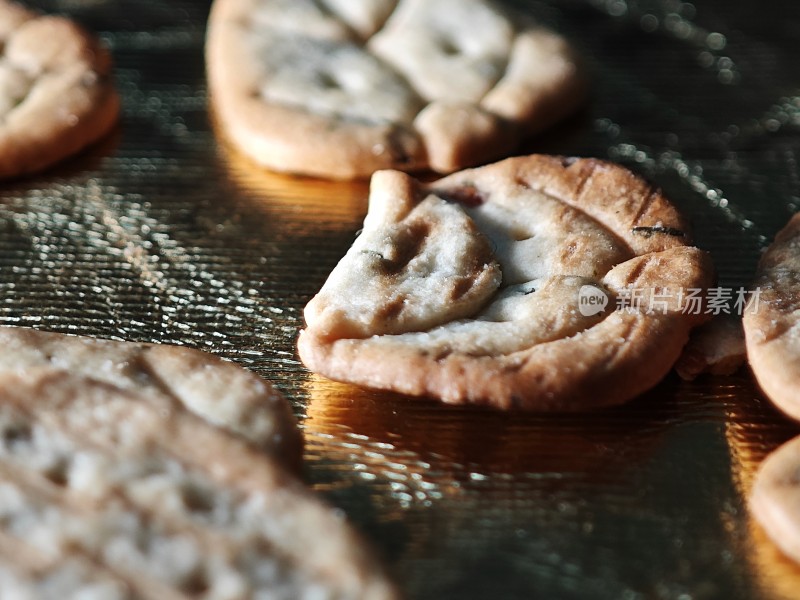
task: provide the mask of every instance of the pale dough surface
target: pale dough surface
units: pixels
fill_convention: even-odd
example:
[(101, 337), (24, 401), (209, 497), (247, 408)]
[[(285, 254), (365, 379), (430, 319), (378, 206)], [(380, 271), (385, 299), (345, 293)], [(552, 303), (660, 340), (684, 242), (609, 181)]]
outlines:
[(209, 600), (266, 597), (283, 600), (328, 598), (382, 600), (396, 599), (396, 593), (373, 554), (336, 511), (320, 502), (295, 476), (301, 445), (299, 432), (286, 400), (262, 379), (237, 366), (188, 348), (108, 341), (3, 326), (0, 335), (0, 594), (4, 598), (138, 598), (165, 600), (201, 597)]
[(298, 460), (302, 442), (288, 402), (263, 379), (233, 364), (196, 350), (177, 346), (123, 342), (40, 331), (27, 328), (0, 326), (0, 376), (7, 372), (22, 374), (31, 367), (54, 368), (106, 382), (118, 388), (145, 393), (150, 401), (164, 410), (169, 410), (177, 404), (215, 425), (247, 439), (259, 448), (288, 462)]
[(795, 419), (800, 419), (800, 216), (795, 215), (777, 235), (773, 243), (762, 257), (754, 286), (757, 296), (752, 297), (745, 311), (744, 324), (748, 360), (761, 388), (776, 406)]
[(258, 163), (275, 170), (333, 178), (365, 177), (380, 169), (433, 170), (444, 174), (509, 154), (523, 138), (550, 125), (576, 108), (584, 97), (584, 80), (572, 51), (563, 38), (536, 25), (514, 17), (490, 0), (359, 0), (215, 0), (209, 20), (206, 57), (212, 104), (218, 122), (228, 140)]
[(752, 514), (775, 544), (788, 556), (800, 563), (800, 496), (800, 436), (783, 445), (768, 456), (759, 467), (753, 485), (749, 502)]
[[(692, 327), (708, 318), (702, 311), (687, 311), (681, 300), (689, 290), (704, 291), (713, 276), (708, 257), (689, 243), (685, 221), (659, 192), (621, 167), (599, 161), (533, 155), (457, 173), (431, 184), (422, 184), (399, 172), (378, 172), (372, 180), (369, 210), (362, 233), (305, 310), (306, 326), (299, 339), (300, 357), (309, 368), (334, 379), (416, 395), (435, 396), (452, 403), (472, 403), (540, 410), (577, 410), (621, 402), (654, 385), (675, 363)], [(580, 295), (587, 289), (608, 298), (607, 311), (580, 310)], [(639, 299), (618, 310), (620, 296)]]

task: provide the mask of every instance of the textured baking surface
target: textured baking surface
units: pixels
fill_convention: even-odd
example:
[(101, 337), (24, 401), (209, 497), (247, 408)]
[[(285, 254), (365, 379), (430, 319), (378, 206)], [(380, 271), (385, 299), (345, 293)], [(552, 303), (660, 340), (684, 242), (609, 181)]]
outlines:
[[(61, 0), (36, 5), (66, 12), (98, 32), (113, 50), (124, 111), (120, 131), (91, 152), (44, 175), (0, 186), (0, 323), (137, 340), (188, 344), (234, 360), (275, 382), (291, 399), (305, 426), (307, 475), (312, 486), (338, 505), (381, 551), (412, 600), (551, 597), (789, 599), (800, 587), (800, 569), (782, 558), (748, 517), (745, 501), (754, 469), (765, 454), (800, 431), (762, 400), (746, 369), (731, 378), (702, 377), (689, 384), (672, 376), (652, 392), (624, 408), (581, 417), (510, 416), (363, 391), (310, 376), (299, 364), (293, 347), (303, 307), (351, 243), (366, 210), (366, 185), (318, 182), (264, 174), (217, 145), (207, 116), (202, 53), (207, 1)], [(800, 93), (796, 73), (800, 5), (793, 3), (652, 0), (516, 1), (571, 38), (583, 52), (593, 76), (593, 96), (585, 112), (527, 147), (532, 151), (587, 155), (616, 160), (656, 182), (693, 222), (696, 243), (713, 254), (722, 286), (735, 288), (750, 280), (760, 251), (800, 205)]]

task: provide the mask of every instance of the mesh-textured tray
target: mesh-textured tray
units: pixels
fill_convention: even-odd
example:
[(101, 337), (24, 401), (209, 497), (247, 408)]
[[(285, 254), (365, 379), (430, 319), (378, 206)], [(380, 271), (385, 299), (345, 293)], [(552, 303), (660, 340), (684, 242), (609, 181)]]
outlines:
[[(40, 176), (0, 185), (0, 323), (134, 340), (187, 344), (233, 359), (271, 380), (290, 397), (305, 427), (307, 476), (311, 485), (344, 511), (382, 553), (408, 596), (413, 599), (558, 598), (790, 598), (800, 589), (800, 568), (783, 559), (748, 516), (745, 499), (754, 469), (766, 453), (800, 431), (762, 400), (748, 372), (685, 383), (672, 376), (629, 406), (582, 416), (507, 415), (362, 390), (312, 376), (298, 362), (294, 347), (304, 305), (351, 242), (366, 209), (366, 184), (306, 180), (264, 173), (218, 143), (208, 116), (203, 53), (207, 0), (51, 0), (37, 6), (68, 13), (100, 33), (112, 49), (125, 110), (119, 131), (91, 151)], [(721, 287), (747, 285), (760, 251), (800, 204), (800, 83), (797, 72), (800, 11), (796, 2), (640, 0), (516, 0), (515, 5), (569, 36), (583, 53), (593, 78), (592, 97), (583, 113), (529, 144), (528, 150), (616, 159), (659, 184), (693, 221), (697, 244), (713, 253)]]

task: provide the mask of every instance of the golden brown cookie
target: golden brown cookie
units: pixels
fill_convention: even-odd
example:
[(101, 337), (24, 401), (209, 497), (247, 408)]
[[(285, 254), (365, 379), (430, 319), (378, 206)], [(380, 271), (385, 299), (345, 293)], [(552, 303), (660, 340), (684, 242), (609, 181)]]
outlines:
[(712, 279), (709, 257), (689, 244), (685, 221), (659, 191), (621, 167), (600, 161), (533, 155), (458, 173), (427, 185), (400, 172), (382, 171), (373, 176), (369, 210), (360, 236), (304, 311), (307, 326), (298, 339), (301, 360), (312, 370), (333, 379), (420, 396), (434, 396), (450, 403), (470, 403), (536, 410), (581, 410), (622, 402), (655, 385), (668, 372), (680, 354), (692, 326), (707, 319), (702, 306), (685, 302), (690, 297), (701, 297)]
[(212, 105), (222, 130), (243, 153), (270, 169), (334, 178), (365, 177), (380, 169), (431, 170), (445, 173), (507, 155), (523, 138), (550, 125), (576, 108), (583, 99), (583, 80), (570, 47), (560, 36), (514, 17), (490, 0), (322, 0), (215, 0), (209, 21), (206, 58)]
[(0, 330), (0, 378), (5, 372), (23, 373), (31, 367), (55, 368), (109, 383), (118, 388), (141, 392), (164, 411), (179, 405), (211, 423), (248, 440), (260, 449), (289, 463), (298, 462), (302, 448), (302, 440), (287, 401), (263, 379), (234, 364), (196, 350), (177, 346), (123, 342), (40, 331), (26, 328), (2, 326)]
[(753, 485), (750, 498), (750, 507), (753, 515), (773, 542), (788, 556), (794, 560), (800, 562), (800, 482), (797, 477), (800, 470), (800, 436), (783, 445), (767, 457), (759, 467)]
[(795, 215), (777, 236), (760, 261), (753, 296), (745, 311), (744, 322), (748, 360), (761, 388), (776, 406), (795, 419), (800, 419), (800, 293), (800, 215)]
[(746, 361), (746, 352), (742, 322), (738, 317), (720, 315), (696, 329), (675, 366), (675, 370), (682, 379), (690, 381), (703, 374), (720, 375), (733, 375)]
[(8, 0), (0, 0), (0, 42), (3, 52), (0, 68), (0, 178), (14, 177), (43, 169), (81, 150), (108, 132), (117, 121), (120, 102), (110, 80), (111, 57), (95, 38), (67, 18), (40, 15)]

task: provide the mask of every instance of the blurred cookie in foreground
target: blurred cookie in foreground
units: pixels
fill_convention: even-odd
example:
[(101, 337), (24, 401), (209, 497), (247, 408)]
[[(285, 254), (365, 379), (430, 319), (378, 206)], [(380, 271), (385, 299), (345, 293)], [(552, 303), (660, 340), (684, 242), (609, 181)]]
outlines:
[(533, 155), (461, 172), (425, 185), (398, 171), (379, 171), (372, 179), (369, 209), (361, 234), (305, 310), (306, 328), (298, 338), (299, 355), (308, 368), (332, 379), (419, 396), (433, 396), (453, 404), (472, 403), (508, 409), (563, 411), (585, 410), (623, 402), (654, 386), (673, 367), (693, 327), (707, 319), (700, 305), (690, 307), (684, 299), (702, 296), (713, 276), (708, 256), (690, 245), (685, 221), (659, 191), (620, 166), (596, 160)]
[(111, 81), (111, 56), (95, 37), (67, 18), (41, 15), (7, 0), (0, 0), (0, 43), (4, 49), (0, 67), (0, 178), (9, 178), (36, 172), (80, 151), (109, 132), (117, 121), (119, 110), (119, 99)]
[(41, 331), (20, 327), (2, 326), (0, 330), (0, 379), (7, 373), (22, 373), (31, 368), (56, 368), (104, 382), (119, 388), (143, 393), (153, 405), (166, 412), (180, 407), (250, 442), (257, 447), (289, 464), (298, 464), (302, 450), (302, 439), (288, 403), (269, 383), (249, 371), (204, 352), (179, 346), (123, 342)]
[(744, 320), (748, 360), (761, 389), (778, 408), (795, 419), (800, 419), (800, 215), (795, 215), (779, 233), (760, 261), (753, 295), (745, 310)]
[(322, 503), (291, 473), (293, 458), (276, 452), (286, 438), (296, 450), (297, 426), (286, 417), (287, 402), (265, 382), (239, 368), (185, 349), (106, 342), (50, 334), (38, 348), (26, 343), (1, 347), (4, 360), (0, 381), (0, 597), (7, 598), (252, 598), (301, 599), (326, 598), (387, 600), (397, 596), (370, 549), (348, 526), (340, 514)]
[(447, 173), (508, 155), (526, 138), (573, 112), (584, 100), (584, 78), (565, 39), (489, 0), (355, 0), (350, 2), (299, 0), (215, 0), (209, 19), (206, 58), (212, 107), (225, 134), (241, 151), (269, 169), (337, 179), (365, 177), (380, 169), (425, 170)]

